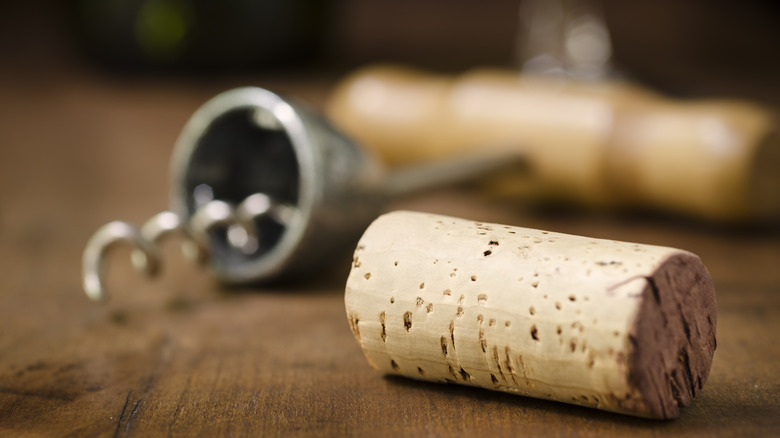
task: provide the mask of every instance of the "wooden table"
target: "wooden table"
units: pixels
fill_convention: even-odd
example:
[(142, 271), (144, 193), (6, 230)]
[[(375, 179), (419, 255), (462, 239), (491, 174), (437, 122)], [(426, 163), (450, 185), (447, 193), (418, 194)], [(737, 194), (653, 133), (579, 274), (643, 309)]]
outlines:
[(0, 436), (220, 436), (270, 435), (521, 436), (767, 436), (780, 434), (780, 240), (779, 229), (729, 230), (676, 220), (576, 212), (540, 213), (520, 205), (492, 201), (472, 192), (456, 189), (429, 193), (395, 203), (389, 207), (413, 209), (599, 237), (681, 247), (699, 254), (714, 276), (719, 304), (718, 346), (709, 382), (677, 421), (648, 421), (574, 406), (458, 386), (430, 384), (380, 375), (371, 369), (349, 330), (342, 295), (351, 254), (335, 254), (331, 264), (293, 284), (264, 288), (224, 289), (181, 259), (175, 242), (166, 243), (164, 274), (155, 282), (138, 276), (131, 270), (126, 249), (111, 253), (108, 280), (113, 299), (103, 306), (88, 301), (80, 288), (80, 256), (86, 240), (98, 226), (117, 217), (138, 223), (166, 207), (167, 161), (180, 127), (201, 103), (219, 91), (240, 84), (259, 84), (322, 104), (329, 82), (317, 78), (208, 81), (127, 81), (65, 71), (55, 80), (30, 80), (21, 72), (3, 82), (0, 106), (0, 406)]

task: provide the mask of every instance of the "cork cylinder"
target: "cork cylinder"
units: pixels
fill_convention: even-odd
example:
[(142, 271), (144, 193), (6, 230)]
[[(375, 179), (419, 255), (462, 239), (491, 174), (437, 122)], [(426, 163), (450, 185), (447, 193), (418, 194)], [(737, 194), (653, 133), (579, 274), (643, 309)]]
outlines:
[(516, 71), (484, 68), (471, 70), (458, 75), (441, 75), (395, 66), (376, 65), (363, 68), (348, 76), (336, 86), (328, 103), (328, 115), (345, 133), (376, 154), (389, 166), (413, 165), (473, 153), (513, 151), (524, 158), (527, 165), (520, 171), (492, 174), (483, 184), (490, 194), (526, 202), (578, 204), (591, 207), (658, 210), (715, 222), (732, 223), (773, 222), (780, 220), (780, 133), (775, 113), (754, 103), (735, 100), (675, 100), (629, 82), (586, 82), (523, 74)]
[(697, 255), (677, 249), (589, 238), (414, 212), (394, 212), (381, 216), (370, 225), (358, 244), (346, 286), (345, 302), (349, 324), (369, 363), (378, 371), (427, 381), (468, 385), (654, 419), (674, 419), (706, 383), (716, 345), (716, 301), (711, 277)]

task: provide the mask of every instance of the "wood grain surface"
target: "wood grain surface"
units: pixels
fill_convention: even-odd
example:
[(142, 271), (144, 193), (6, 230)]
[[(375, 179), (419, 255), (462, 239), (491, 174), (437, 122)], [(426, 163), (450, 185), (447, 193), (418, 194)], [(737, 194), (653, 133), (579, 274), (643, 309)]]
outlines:
[(698, 253), (713, 275), (719, 307), (718, 346), (709, 382), (677, 421), (650, 421), (573, 406), (471, 388), (384, 377), (369, 367), (350, 331), (344, 309), (343, 292), (351, 254), (334, 254), (332, 262), (294, 283), (271, 287), (226, 289), (181, 259), (175, 242), (166, 243), (164, 273), (154, 282), (132, 272), (127, 249), (111, 253), (108, 283), (113, 297), (105, 306), (89, 302), (80, 289), (80, 257), (86, 240), (99, 225), (116, 218), (138, 223), (166, 207), (168, 156), (180, 128), (198, 105), (216, 93), (235, 85), (256, 84), (322, 104), (329, 82), (320, 78), (240, 78), (206, 83), (168, 80), (128, 81), (65, 71), (32, 80), (21, 72), (1, 82), (0, 123), (0, 436), (254, 436), (258, 435), (461, 436), (777, 436), (780, 426), (780, 271), (780, 233), (777, 228), (730, 230), (666, 218), (573, 212), (539, 212), (518, 204), (499, 202), (459, 188), (420, 195), (388, 205), (388, 209), (405, 208), (590, 236), (678, 247)]

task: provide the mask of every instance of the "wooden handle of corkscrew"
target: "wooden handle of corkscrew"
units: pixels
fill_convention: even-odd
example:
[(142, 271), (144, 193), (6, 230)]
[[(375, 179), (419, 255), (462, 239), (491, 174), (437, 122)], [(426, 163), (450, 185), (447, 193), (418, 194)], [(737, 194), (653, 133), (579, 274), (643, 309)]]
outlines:
[(481, 69), (454, 76), (437, 75), (393, 66), (373, 66), (354, 73), (337, 86), (329, 102), (328, 115), (341, 129), (384, 159), (391, 166), (413, 164), (496, 148), (515, 147), (528, 161), (529, 171), (493, 178), (489, 183), (494, 193), (520, 195), (525, 199), (556, 200), (591, 205), (660, 209), (718, 221), (750, 221), (780, 218), (780, 146), (775, 121), (768, 111), (750, 103), (738, 101), (676, 101), (628, 83), (588, 83), (525, 75), (514, 71)]

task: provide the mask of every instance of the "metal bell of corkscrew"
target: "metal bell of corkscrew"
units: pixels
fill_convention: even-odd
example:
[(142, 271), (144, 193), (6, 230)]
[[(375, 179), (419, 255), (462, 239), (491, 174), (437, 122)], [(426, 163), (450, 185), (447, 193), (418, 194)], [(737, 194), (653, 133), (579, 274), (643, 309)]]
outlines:
[(103, 275), (106, 252), (118, 242), (133, 245), (132, 260), (137, 270), (153, 276), (161, 267), (158, 242), (168, 234), (181, 232), (185, 237), (185, 253), (205, 264), (217, 279), (227, 284), (260, 283), (285, 277), (320, 263), (336, 250), (354, 243), (367, 225), (379, 214), (386, 198), (474, 176), (507, 163), (506, 156), (489, 155), (468, 157), (387, 174), (380, 163), (341, 134), (311, 109), (261, 88), (247, 87), (224, 92), (204, 104), (186, 124), (175, 145), (170, 168), (170, 211), (158, 213), (139, 228), (122, 221), (111, 222), (98, 229), (86, 246), (83, 257), (83, 288), (93, 301), (106, 298)]

